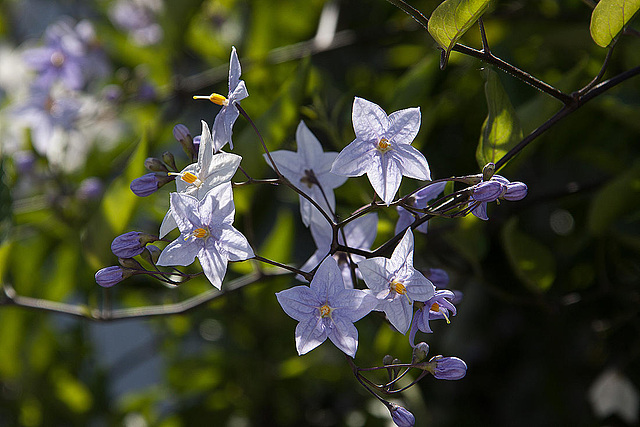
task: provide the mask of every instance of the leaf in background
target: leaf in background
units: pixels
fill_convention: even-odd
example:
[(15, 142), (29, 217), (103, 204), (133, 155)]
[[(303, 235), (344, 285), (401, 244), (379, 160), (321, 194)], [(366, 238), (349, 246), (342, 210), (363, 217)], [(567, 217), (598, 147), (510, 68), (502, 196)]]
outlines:
[(613, 222), (626, 214), (637, 212), (640, 207), (640, 161), (636, 161), (632, 167), (621, 173), (602, 188), (598, 192), (592, 199), (588, 214), (588, 227), (592, 234), (597, 235), (602, 235), (610, 226)]
[(517, 218), (511, 218), (504, 227), (502, 231), (502, 240), (504, 248), (514, 272), (523, 283), (533, 292), (540, 293), (549, 289), (555, 279), (556, 273), (556, 266), (554, 258), (551, 251), (545, 246), (537, 240), (530, 236), (523, 233), (517, 229)]
[(480, 168), (483, 168), (487, 163), (491, 162), (495, 163), (522, 139), (523, 132), (515, 110), (510, 101), (507, 94), (501, 84), (497, 75), (493, 70), (486, 69), (486, 79), (485, 90), (488, 108), (488, 114), (483, 124), (479, 143), (476, 152), (476, 159)]
[(453, 47), (459, 39), (482, 15), (490, 3), (490, 0), (445, 0), (433, 12), (428, 22), (428, 31), (435, 40), (445, 51), (444, 65), (446, 64), (449, 55)]
[(115, 234), (121, 234), (130, 220), (139, 198), (131, 191), (130, 186), (131, 181), (141, 176), (145, 173), (144, 162), (147, 156), (147, 139), (144, 135), (142, 139), (138, 144), (131, 156), (123, 174), (114, 180), (106, 191), (105, 195), (102, 202), (102, 209), (108, 223)]
[(640, 0), (600, 0), (594, 9), (591, 16), (590, 29), (591, 36), (595, 43), (602, 47), (607, 47), (640, 8)]

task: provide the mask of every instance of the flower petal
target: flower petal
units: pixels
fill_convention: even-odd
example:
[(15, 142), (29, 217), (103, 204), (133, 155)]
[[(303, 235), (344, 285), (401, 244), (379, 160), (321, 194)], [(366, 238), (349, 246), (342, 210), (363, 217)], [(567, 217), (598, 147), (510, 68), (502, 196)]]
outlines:
[(416, 137), (420, 127), (421, 117), (420, 108), (409, 108), (397, 111), (388, 116), (390, 124), (385, 133), (385, 136), (394, 146), (398, 144), (410, 144)]
[(300, 322), (296, 327), (295, 334), (296, 347), (299, 355), (305, 354), (314, 349), (325, 341), (327, 337), (327, 329), (322, 318), (318, 316), (312, 316)]
[(226, 272), (227, 266), (227, 258), (218, 252), (218, 251), (207, 248), (203, 248), (199, 252), (197, 256), (200, 262), (202, 268), (205, 275), (212, 284), (214, 286), (219, 289), (221, 288), (222, 282)]
[(356, 138), (364, 142), (372, 142), (377, 143), (379, 139), (383, 137), (385, 132), (390, 124), (389, 118), (384, 110), (376, 104), (363, 98), (355, 97), (352, 112), (352, 121)]
[(158, 258), (157, 265), (162, 266), (169, 266), (176, 265), (187, 266), (194, 262), (196, 256), (202, 247), (195, 242), (185, 241), (181, 235), (179, 238), (175, 240), (165, 247)]
[(309, 317), (318, 313), (319, 302), (316, 293), (307, 286), (301, 285), (281, 291), (275, 294), (280, 305), (287, 315), (300, 322)]
[(358, 332), (353, 323), (346, 319), (337, 316), (333, 318), (333, 327), (329, 330), (328, 335), (329, 339), (341, 350), (346, 354), (352, 357), (355, 357), (358, 345)]

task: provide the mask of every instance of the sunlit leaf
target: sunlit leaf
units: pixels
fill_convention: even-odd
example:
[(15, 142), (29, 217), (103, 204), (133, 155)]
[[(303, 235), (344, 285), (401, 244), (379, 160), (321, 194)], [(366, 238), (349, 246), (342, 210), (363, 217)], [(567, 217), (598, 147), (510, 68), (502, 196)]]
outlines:
[(636, 212), (640, 209), (640, 162), (637, 161), (632, 167), (625, 171), (601, 188), (591, 202), (588, 214), (588, 229), (595, 235), (601, 235), (609, 228), (612, 223), (620, 218), (624, 215)]
[(480, 168), (490, 162), (495, 163), (502, 157), (522, 139), (523, 132), (514, 108), (511, 103), (507, 94), (501, 84), (497, 75), (494, 71), (487, 69), (485, 89), (488, 109), (487, 117), (483, 124), (479, 143), (476, 152), (476, 159)]
[(602, 47), (607, 47), (640, 8), (640, 0), (600, 0), (592, 12), (590, 26), (590, 32), (595, 43)]
[(55, 396), (61, 401), (72, 411), (76, 413), (84, 413), (88, 411), (93, 404), (93, 398), (90, 391), (85, 384), (81, 383), (67, 372), (60, 369), (52, 373), (52, 382), (56, 385)]
[(490, 0), (445, 0), (433, 12), (428, 22), (428, 31), (435, 40), (445, 50), (445, 63), (453, 47), (459, 39), (482, 15), (489, 5)]
[(556, 273), (556, 266), (554, 258), (551, 251), (544, 245), (536, 239), (518, 230), (516, 218), (512, 218), (504, 227), (502, 231), (502, 240), (504, 248), (513, 269), (520, 280), (531, 290), (535, 292), (543, 292), (549, 289), (555, 279)]

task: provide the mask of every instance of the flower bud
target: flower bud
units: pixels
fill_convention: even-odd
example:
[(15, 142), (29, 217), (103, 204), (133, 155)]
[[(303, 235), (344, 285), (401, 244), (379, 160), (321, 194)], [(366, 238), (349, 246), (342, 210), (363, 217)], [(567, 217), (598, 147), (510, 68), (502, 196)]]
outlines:
[(488, 202), (495, 201), (499, 197), (500, 197), (505, 189), (504, 185), (498, 181), (494, 180), (484, 181), (475, 185), (472, 189), (472, 198), (477, 201), (484, 202)]
[(162, 186), (169, 182), (175, 180), (174, 176), (158, 173), (149, 173), (133, 180), (130, 186), (133, 193), (141, 197), (145, 197), (151, 195)]
[(145, 168), (153, 172), (163, 172), (167, 173), (169, 172), (167, 168), (163, 162), (160, 159), (156, 158), (150, 157), (145, 160), (144, 164)]
[(420, 342), (413, 348), (412, 363), (415, 363), (425, 359), (429, 351), (429, 345), (425, 342)]
[(445, 288), (449, 282), (449, 278), (448, 274), (445, 270), (438, 268), (430, 268), (427, 273), (426, 276), (433, 284), (436, 288)]
[(508, 184), (505, 192), (502, 197), (506, 200), (511, 201), (515, 201), (523, 199), (527, 195), (528, 189), (527, 185), (521, 182), (513, 182)]
[(114, 255), (120, 258), (131, 258), (142, 253), (146, 244), (158, 240), (157, 236), (139, 232), (131, 231), (116, 237), (111, 244), (111, 249)]
[(432, 369), (427, 369), (438, 379), (453, 380), (457, 380), (462, 378), (466, 375), (467, 367), (466, 363), (462, 360), (456, 357), (444, 357), (439, 355), (434, 357), (428, 362)]
[(483, 168), (482, 174), (484, 182), (485, 181), (487, 181), (491, 179), (495, 172), (495, 164), (491, 162), (488, 162)]
[(167, 151), (163, 153), (162, 158), (165, 163), (172, 168), (177, 171), (177, 167), (176, 167), (174, 155), (171, 152)]
[(415, 418), (413, 414), (405, 408), (394, 403), (390, 403), (389, 410), (393, 421), (397, 426), (402, 427), (411, 427), (415, 425)]
[(186, 154), (194, 161), (197, 157), (197, 150), (194, 144), (193, 139), (188, 129), (184, 124), (178, 124), (174, 126), (173, 133), (174, 137), (179, 141), (183, 148)]
[(103, 287), (110, 287), (118, 283), (124, 279), (124, 269), (119, 266), (111, 266), (102, 269), (95, 273), (95, 279), (97, 284)]
[(118, 258), (118, 260), (121, 266), (125, 268), (125, 270), (136, 272), (135, 271), (145, 270), (140, 263), (136, 260), (132, 258)]
[(383, 365), (388, 365), (392, 364), (394, 359), (393, 356), (386, 354), (383, 358)]
[(146, 261), (154, 265), (157, 263), (160, 253), (162, 252), (161, 249), (156, 246), (152, 245), (146, 245), (142, 253), (141, 252), (141, 257)]

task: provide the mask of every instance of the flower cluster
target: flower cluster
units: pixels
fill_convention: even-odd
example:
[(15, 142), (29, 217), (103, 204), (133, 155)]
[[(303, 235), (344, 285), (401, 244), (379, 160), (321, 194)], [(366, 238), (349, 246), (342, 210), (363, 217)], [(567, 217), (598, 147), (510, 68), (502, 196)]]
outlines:
[[(423, 154), (411, 145), (418, 134), (421, 120), (419, 108), (410, 108), (387, 115), (376, 103), (355, 97), (352, 116), (355, 139), (340, 152), (324, 152), (319, 141), (303, 121), (299, 123), (296, 133), (297, 152), (282, 150), (270, 152), (258, 134), (265, 150), (264, 158), (277, 176), (275, 182), (293, 189), (299, 196), (301, 221), (309, 229), (317, 249), (300, 268), (284, 265), (256, 255), (246, 237), (233, 226), (235, 211), (232, 180), (242, 160), (240, 156), (222, 151), (227, 144), (233, 150), (232, 129), (240, 114), (251, 120), (238, 103), (248, 96), (237, 54), (233, 47), (230, 60), (228, 95), (195, 96), (194, 99), (207, 99), (222, 107), (214, 119), (212, 128), (203, 120), (201, 135), (193, 139), (185, 125), (176, 125), (174, 135), (193, 162), (179, 171), (172, 154), (166, 152), (161, 158), (149, 158), (144, 162), (150, 173), (131, 182), (131, 191), (142, 197), (149, 196), (168, 183), (175, 182), (177, 191), (170, 193), (168, 210), (156, 236), (138, 232), (129, 232), (117, 237), (112, 244), (112, 251), (120, 259), (120, 266), (107, 267), (95, 273), (98, 285), (109, 287), (134, 274), (150, 274), (173, 286), (193, 277), (174, 268), (171, 275), (158, 270), (157, 266), (188, 266), (198, 259), (204, 275), (219, 290), (222, 286), (228, 262), (254, 259), (286, 268), (309, 285), (301, 284), (274, 294), (285, 313), (298, 322), (294, 334), (297, 353), (302, 356), (328, 340), (353, 360), (358, 348), (358, 331), (353, 324), (374, 311), (382, 312), (391, 326), (403, 335), (409, 331), (409, 343), (413, 348), (413, 361), (408, 365), (386, 357), (382, 368), (392, 373), (401, 368), (416, 368), (438, 379), (454, 380), (464, 377), (467, 367), (460, 358), (437, 355), (426, 361), (429, 345), (415, 340), (418, 332), (433, 333), (430, 321), (445, 320), (448, 324), (457, 313), (456, 304), (460, 296), (446, 288), (450, 279), (444, 270), (433, 268), (424, 273), (414, 267), (414, 230), (426, 234), (428, 220), (445, 206), (457, 214), (472, 213), (486, 220), (486, 203), (500, 199), (517, 201), (526, 195), (526, 185), (495, 175), (482, 181), (476, 175), (454, 180), (468, 184), (464, 190), (439, 198), (433, 211), (428, 203), (444, 191), (447, 180), (431, 181), (429, 165)], [(340, 223), (334, 192), (348, 177), (366, 175), (375, 193), (370, 204), (358, 210)], [(378, 214), (370, 211), (395, 205), (398, 213), (395, 235), (387, 244), (390, 257), (379, 256), (371, 247), (377, 235)], [(403, 407), (380, 398), (389, 410), (396, 425), (414, 425), (414, 415)], [(403, 176), (423, 181), (424, 186), (396, 200)], [(162, 250), (150, 243), (162, 240), (177, 227), (180, 235)], [(401, 376), (391, 375), (390, 381), (380, 389), (389, 391)], [(138, 256), (154, 267), (149, 271), (133, 258)], [(355, 375), (362, 376), (361, 369), (354, 366)], [(242, 169), (249, 183), (256, 182)], [(369, 380), (359, 382), (368, 389)]]

